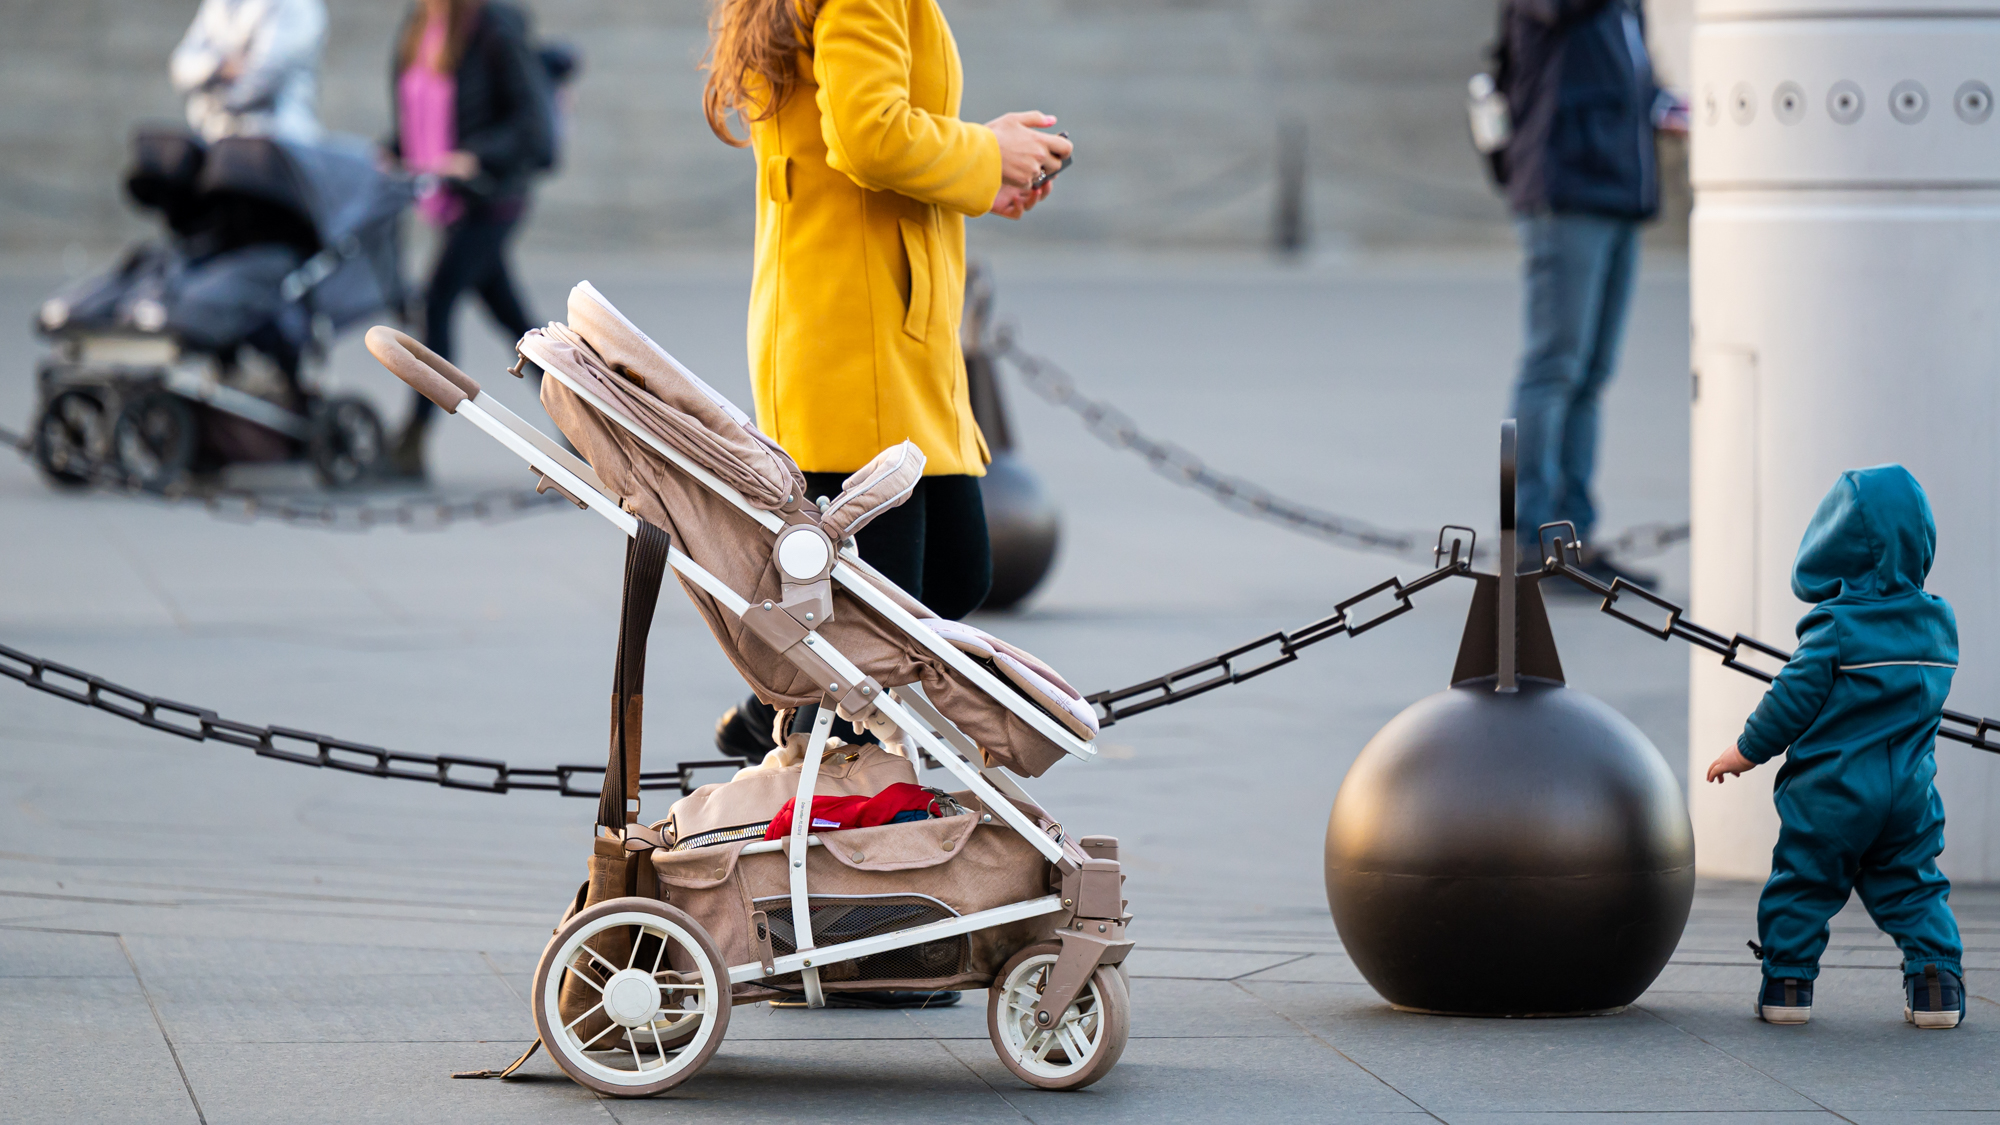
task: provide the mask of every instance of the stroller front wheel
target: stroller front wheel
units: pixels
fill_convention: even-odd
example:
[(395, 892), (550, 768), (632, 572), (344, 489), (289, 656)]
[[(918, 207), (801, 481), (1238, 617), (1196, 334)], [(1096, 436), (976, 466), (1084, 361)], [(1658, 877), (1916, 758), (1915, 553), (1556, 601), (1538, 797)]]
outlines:
[(96, 395), (84, 390), (72, 388), (60, 392), (50, 400), (36, 423), (33, 441), (34, 459), (46, 478), (55, 484), (66, 487), (87, 486), (110, 444), (104, 405)]
[(383, 428), (376, 413), (366, 401), (352, 396), (337, 396), (325, 400), (313, 414), (309, 427), (308, 453), (317, 475), (324, 486), (335, 489), (349, 487), (374, 474), (379, 468), (384, 448)]
[(1003, 1064), (1020, 1079), (1043, 1089), (1078, 1090), (1099, 1080), (1114, 1067), (1128, 1042), (1131, 1000), (1120, 966), (1099, 966), (1053, 1028), (1037, 1028), (1034, 1013), (1060, 954), (1059, 942), (1036, 943), (1013, 955), (989, 989), (988, 1017), (989, 1035)]
[(132, 484), (153, 492), (164, 492), (183, 482), (193, 466), (199, 438), (194, 412), (188, 400), (166, 391), (151, 391), (127, 403), (118, 415), (112, 431), (113, 454), (118, 468)]
[(732, 1001), (727, 966), (704, 929), (685, 912), (651, 899), (628, 897), (609, 900), (577, 913), (562, 926), (545, 949), (534, 979), (533, 1006), (538, 1033), (561, 1069), (575, 1081), (597, 1092), (618, 1097), (646, 1097), (671, 1089), (693, 1075), (717, 1050), (726, 1032)]

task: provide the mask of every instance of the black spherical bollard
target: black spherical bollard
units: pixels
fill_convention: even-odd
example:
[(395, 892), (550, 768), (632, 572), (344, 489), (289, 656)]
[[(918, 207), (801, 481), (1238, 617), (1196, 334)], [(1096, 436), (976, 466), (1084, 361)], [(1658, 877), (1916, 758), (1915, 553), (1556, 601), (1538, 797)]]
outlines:
[(1059, 529), (1059, 513), (1026, 463), (1013, 451), (995, 451), (985, 476), (980, 479), (992, 556), (992, 585), (982, 608), (1005, 611), (1027, 597), (1048, 573), (1055, 555)]
[[(1499, 574), (1478, 576), (1450, 689), (1417, 701), (1377, 732), (1351, 766), (1335, 800), (1325, 842), (1325, 882), (1338, 933), (1358, 970), (1394, 1007), (1427, 1013), (1496, 1016), (1590, 1015), (1618, 1010), (1638, 998), (1666, 965), (1686, 924), (1694, 889), (1694, 835), (1678, 781), (1649, 741), (1631, 722), (1597, 699), (1566, 687), (1535, 574), (1518, 575), (1515, 509), (1516, 429), (1512, 420), (1502, 423)], [(1472, 556), (1473, 543), (1459, 539), (1449, 547), (1453, 561)]]
[(1412, 704), (1371, 739), (1348, 773), (1333, 807), (1324, 848), (1327, 891), (1340, 938), (1364, 978), (1395, 1007), (1426, 1012), (1493, 1016), (1578, 1015), (1618, 1010), (1642, 994), (1666, 964), (1686, 923), (1694, 887), (1693, 834), (1677, 780), (1642, 732), (1610, 707), (1583, 692), (1523, 676), (1515, 693), (1496, 692), (1490, 676), (1471, 680)]

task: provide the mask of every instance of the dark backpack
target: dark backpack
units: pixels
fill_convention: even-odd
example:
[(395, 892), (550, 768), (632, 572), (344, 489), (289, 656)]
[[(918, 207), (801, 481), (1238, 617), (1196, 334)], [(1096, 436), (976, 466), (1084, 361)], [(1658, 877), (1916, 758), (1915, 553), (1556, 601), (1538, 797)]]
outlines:
[[(1491, 67), (1490, 72), (1501, 97), (1506, 98), (1510, 89), (1512, 65), (1509, 30), (1512, 2), (1508, 0), (1501, 0), (1498, 4), (1497, 29), (1495, 37), (1486, 52)], [(1507, 148), (1503, 147), (1485, 156), (1488, 173), (1495, 187), (1504, 189), (1508, 183)]]
[(543, 41), (534, 48), (534, 55), (538, 64), (537, 91), (546, 123), (546, 146), (534, 155), (533, 166), (537, 171), (549, 171), (559, 167), (563, 142), (567, 129), (567, 122), (560, 95), (563, 89), (576, 78), (581, 68), (581, 54), (573, 45), (560, 41)]

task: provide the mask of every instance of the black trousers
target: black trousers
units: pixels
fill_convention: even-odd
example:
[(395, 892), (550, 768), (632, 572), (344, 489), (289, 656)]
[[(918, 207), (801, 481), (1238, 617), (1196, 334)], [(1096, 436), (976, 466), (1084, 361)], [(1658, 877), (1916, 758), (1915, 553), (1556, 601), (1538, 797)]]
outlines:
[[(532, 327), (508, 267), (506, 253), (509, 240), (519, 224), (524, 210), (522, 200), (470, 205), (465, 215), (445, 228), (443, 245), (424, 293), (424, 343), (444, 359), (454, 358), (452, 315), (461, 296), (469, 289), (476, 292), (497, 324), (517, 339)], [(414, 391), (413, 422), (426, 423), (435, 405)]]
[[(979, 478), (966, 475), (924, 476), (906, 502), (878, 517), (856, 535), (861, 557), (943, 618), (956, 620), (976, 610), (984, 601), (992, 582), (992, 561)], [(847, 473), (806, 473), (809, 497), (836, 496)]]

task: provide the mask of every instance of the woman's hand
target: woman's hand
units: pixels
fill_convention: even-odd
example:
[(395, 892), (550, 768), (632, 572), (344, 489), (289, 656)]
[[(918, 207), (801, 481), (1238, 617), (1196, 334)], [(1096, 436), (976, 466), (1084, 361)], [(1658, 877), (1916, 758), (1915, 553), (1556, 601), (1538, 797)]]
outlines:
[(1057, 123), (1056, 117), (1035, 111), (1007, 113), (986, 124), (998, 138), (1001, 151), (1003, 184), (1024, 189), (1042, 172), (1053, 173), (1061, 168), (1063, 159), (1072, 152), (1072, 144), (1068, 138), (1039, 131)]
[(1722, 783), (1728, 776), (1739, 775), (1754, 768), (1756, 764), (1742, 755), (1736, 745), (1733, 744), (1708, 767), (1705, 780), (1712, 783)]
[(448, 153), (439, 159), (433, 170), (439, 175), (452, 179), (464, 181), (474, 179), (479, 173), (480, 168), (478, 158), (472, 153), (460, 149)]
[(989, 212), (1013, 220), (1018, 220), (1049, 194), (1054, 184), (1051, 180), (1038, 189), (1030, 189), (1003, 184)]

